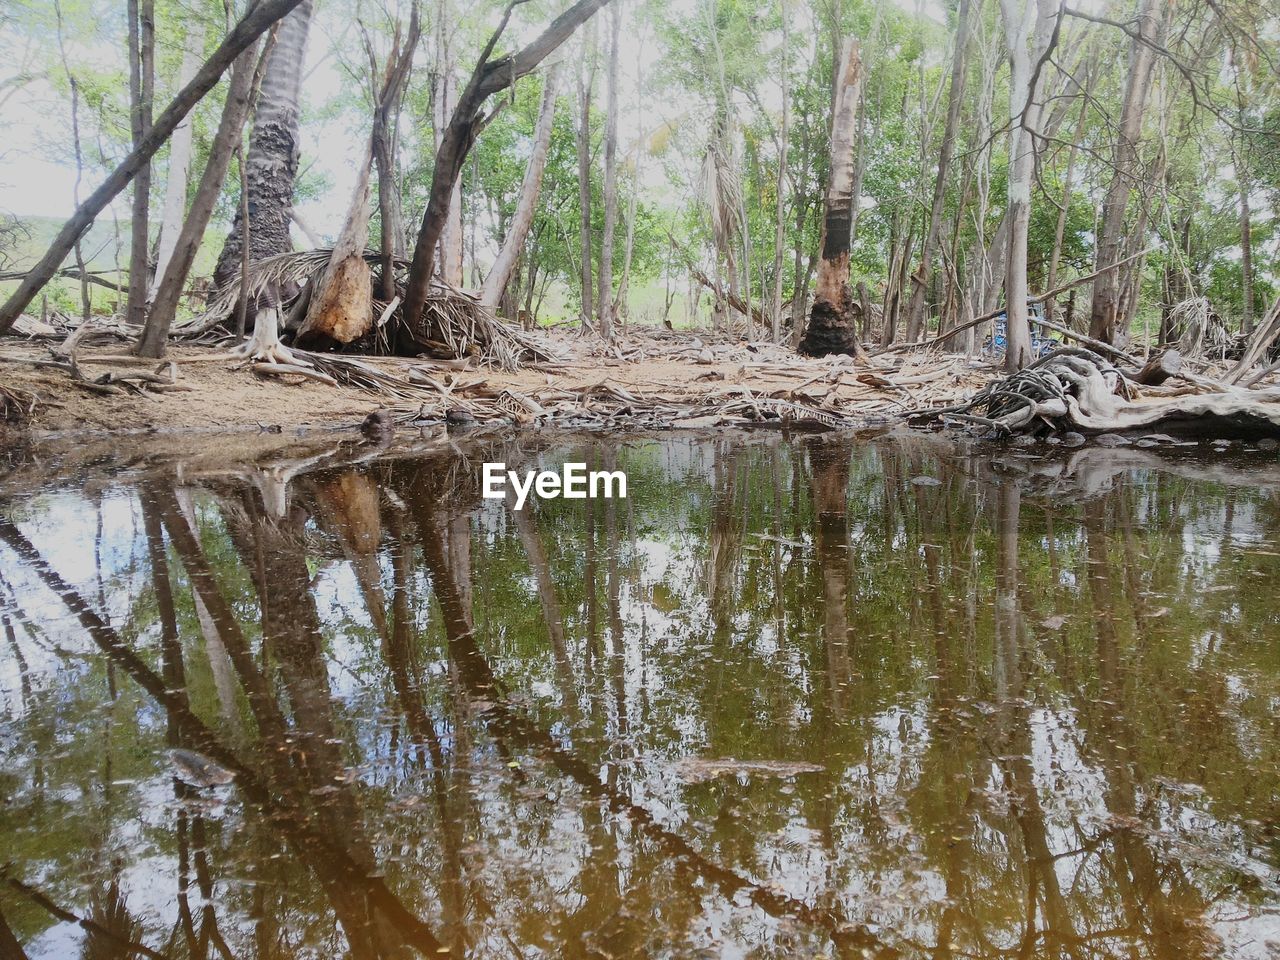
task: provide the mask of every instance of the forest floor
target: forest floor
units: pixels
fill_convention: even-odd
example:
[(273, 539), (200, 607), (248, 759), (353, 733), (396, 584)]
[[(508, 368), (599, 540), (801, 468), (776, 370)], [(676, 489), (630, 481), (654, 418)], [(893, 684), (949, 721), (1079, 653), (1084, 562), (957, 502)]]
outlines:
[[(483, 422), (501, 418), (582, 427), (698, 428), (751, 420), (834, 421), (850, 424), (887, 421), (911, 407), (949, 403), (968, 394), (998, 373), (992, 365), (953, 355), (895, 354), (855, 363), (851, 357), (806, 358), (785, 347), (718, 336), (635, 328), (609, 347), (562, 331), (547, 336), (561, 361), (528, 365), (517, 371), (408, 358), (357, 358), (387, 378), (386, 388), (368, 389), (265, 374), (225, 357), (223, 348), (175, 345), (164, 362), (146, 365), (131, 359), (100, 360), (125, 352), (122, 343), (82, 345), (75, 351), (83, 380), (74, 380), (66, 369), (36, 367), (31, 361), (52, 361), (57, 343), (8, 338), (0, 341), (0, 386), (36, 403), (26, 425), (34, 438), (221, 431), (273, 432), (356, 427), (372, 412), (387, 408), (398, 423), (438, 421), (449, 413)], [(176, 366), (175, 386), (109, 383), (109, 391), (96, 381), (147, 371), (172, 376), (171, 360)]]

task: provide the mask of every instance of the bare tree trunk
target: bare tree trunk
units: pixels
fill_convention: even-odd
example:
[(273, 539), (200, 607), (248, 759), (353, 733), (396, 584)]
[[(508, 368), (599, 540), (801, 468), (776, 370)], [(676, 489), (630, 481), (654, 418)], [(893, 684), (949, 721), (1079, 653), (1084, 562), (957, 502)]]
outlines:
[(594, 315), (594, 275), (592, 263), (592, 201), (590, 171), (590, 110), (596, 62), (595, 47), (596, 30), (593, 23), (584, 40), (585, 77), (582, 68), (577, 73), (579, 118), (576, 133), (580, 220), (581, 278), (581, 303), (580, 326), (586, 328)]
[(522, 183), (516, 210), (497, 258), (485, 279), (481, 293), (481, 302), (488, 306), (495, 307), (502, 298), (518, 259), (523, 249), (535, 216), (550, 145), (558, 86), (559, 63), (549, 66), (544, 79), (542, 97), (534, 134), (532, 154)]
[(858, 41), (847, 37), (841, 44), (840, 56), (836, 63), (835, 90), (831, 130), (830, 171), (826, 194), (822, 251), (810, 320), (800, 345), (801, 352), (814, 357), (834, 353), (861, 354), (856, 316), (857, 308), (849, 287), (849, 262), (852, 239), (854, 150), (862, 74)]
[(779, 153), (776, 183), (775, 234), (773, 266), (773, 290), (769, 314), (771, 340), (777, 344), (781, 338), (783, 290), (783, 258), (786, 227), (785, 220), (785, 192), (791, 121), (790, 112), (789, 67), (789, 18), (784, 6), (781, 10), (782, 44), (782, 79), (783, 87), (781, 128), (779, 140)]
[[(1113, 159), (1113, 177), (1102, 206), (1102, 225), (1096, 249), (1096, 266), (1100, 269), (1124, 259), (1124, 220), (1132, 185), (1138, 171), (1138, 147), (1155, 58), (1154, 43), (1158, 33), (1157, 0), (1141, 0), (1137, 16), (1139, 37), (1132, 40), (1128, 75)], [(1119, 312), (1121, 287), (1118, 269), (1103, 269), (1094, 282), (1090, 322), (1090, 337), (1115, 345), (1128, 321)]]
[[(152, 123), (154, 86), (154, 0), (128, 0), (129, 29), (131, 125), (132, 146), (135, 150), (142, 142)], [(146, 320), (146, 297), (149, 278), (149, 209), (151, 178), (151, 166), (149, 161), (143, 164), (133, 182), (129, 276), (126, 315), (129, 323), (141, 326)]]
[(607, 58), (607, 73), (608, 89), (606, 107), (606, 127), (604, 147), (604, 180), (603, 187), (604, 221), (602, 234), (598, 300), (599, 333), (604, 342), (612, 341), (614, 334), (613, 298), (613, 266), (617, 212), (617, 155), (619, 35), (621, 19), (619, 6), (614, 5), (610, 11), (610, 40)]
[[(419, 5), (415, 1), (412, 6), (407, 34), (401, 39), (398, 23), (391, 53), (388, 58), (379, 101), (375, 106), (371, 138), (373, 158), (377, 169), (379, 211), (381, 223), (380, 248), (381, 258), (380, 299), (389, 303), (395, 296), (394, 259), (404, 255), (404, 231), (399, 192), (396, 180), (396, 150), (400, 109), (420, 35)], [(371, 64), (373, 55), (370, 49)]]
[(138, 341), (136, 352), (139, 356), (157, 358), (164, 355), (167, 340), (181, 294), (225, 178), (231, 157), (242, 135), (242, 131), (250, 106), (256, 71), (257, 45), (245, 50), (235, 62), (220, 122), (209, 150), (209, 157), (186, 220), (179, 235), (174, 254), (159, 284), (146, 325)]
[(562, 44), (580, 24), (592, 16), (608, 0), (579, 0), (554, 20), (533, 42), (515, 54), (491, 60), (493, 48), (505, 28), (512, 9), (509, 5), (499, 26), (486, 45), (459, 100), (436, 156), (427, 206), (418, 235), (408, 279), (402, 314), (412, 327), (419, 323), (435, 267), (436, 249), (443, 232), (451, 196), (464, 162), (484, 122), (480, 115), (481, 108), (490, 96), (512, 85), (519, 78), (526, 75)]
[[(148, 301), (153, 299), (159, 282), (173, 254), (186, 210), (188, 175), (192, 158), (193, 136), (193, 125), (190, 117), (185, 117), (176, 128), (170, 140), (165, 197), (158, 240), (155, 272), (149, 284)], [(190, 83), (199, 67), (204, 45), (205, 27), (201, 18), (192, 17), (189, 23), (189, 29), (184, 39), (184, 50), (179, 73), (179, 86), (184, 87)]]
[(1011, 66), (1009, 85), (1010, 105), (1010, 164), (1007, 195), (1008, 237), (1005, 282), (1007, 343), (1005, 369), (1014, 373), (1032, 360), (1028, 319), (1027, 245), (1030, 214), (1030, 194), (1036, 147), (1034, 132), (1038, 125), (1040, 106), (1037, 102), (1041, 66), (1056, 38), (1058, 3), (1053, 0), (1035, 0), (1034, 4), (1011, 0), (1000, 0), (1007, 49)]
[[(300, 161), (299, 143), (300, 97), (306, 47), (315, 0), (304, 0), (281, 22), (268, 58), (254, 113), (246, 154), (245, 179), (248, 185), (248, 200), (243, 206), (249, 210), (248, 259), (252, 262), (291, 251), (290, 227), (294, 185)], [(238, 277), (246, 232), (240, 203), (214, 271), (214, 284), (221, 289)]]
[[(456, 68), (453, 39), (458, 17), (451, 0), (440, 0), (436, 20), (435, 43), (435, 64), (433, 76), (433, 128), (434, 146), (439, 156), (450, 122), (458, 102)], [(459, 178), (455, 176), (439, 241), (439, 272), (444, 281), (455, 286), (463, 285), (463, 251), (462, 198)]]
[[(1062, 197), (1055, 229), (1054, 244), (1047, 272), (1046, 287), (1051, 290), (1056, 288), (1062, 249), (1071, 201), (1075, 163), (1079, 144), (1083, 137), (1095, 71), (1090, 70), (1083, 94), (1074, 137), (1071, 142), (1064, 177)], [(1056, 305), (1056, 297), (1050, 296), (1045, 301), (1045, 316), (1053, 321)]]
[(933, 279), (933, 256), (942, 222), (949, 170), (954, 150), (956, 133), (964, 94), (967, 62), (966, 53), (968, 42), (970, 0), (960, 0), (957, 16), (957, 23), (947, 110), (927, 231), (925, 235), (919, 267), (911, 275), (912, 292), (907, 315), (906, 340), (912, 343), (920, 338), (924, 324), (926, 292)]
[[(54, 0), (54, 8), (57, 26), (57, 39), (61, 64), (68, 83), (71, 99), (71, 133), (76, 172), (72, 192), (73, 202), (80, 207), (80, 192), (83, 176), (83, 155), (79, 122), (80, 93), (78, 79), (72, 72), (66, 50), (61, 6), (58, 0)], [(79, 239), (73, 245), (81, 295), (82, 319), (86, 322), (90, 319), (92, 307), (87, 269)], [(0, 333), (7, 326), (0, 319)]]
[(303, 0), (260, 0), (239, 22), (189, 84), (182, 89), (153, 125), (148, 135), (114, 170), (63, 226), (50, 247), (0, 309), (0, 333), (7, 331), (40, 289), (53, 277), (67, 255), (84, 235), (101, 211), (123, 190), (170, 136), (177, 126), (218, 81), (231, 64), (273, 24)]
[(1249, 199), (1250, 185), (1248, 171), (1242, 169), (1239, 175), (1241, 247), (1242, 287), (1243, 305), (1242, 332), (1246, 335), (1251, 334), (1253, 330), (1255, 305), (1252, 260), (1252, 236), (1250, 203)]

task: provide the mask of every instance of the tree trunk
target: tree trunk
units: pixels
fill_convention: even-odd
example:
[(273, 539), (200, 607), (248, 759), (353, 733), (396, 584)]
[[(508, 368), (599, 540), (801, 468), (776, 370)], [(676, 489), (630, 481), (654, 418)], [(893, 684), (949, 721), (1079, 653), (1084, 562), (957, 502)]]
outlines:
[(174, 254), (159, 284), (146, 325), (138, 341), (136, 352), (139, 356), (157, 358), (164, 355), (167, 339), (182, 291), (224, 182), (231, 158), (242, 135), (243, 126), (250, 107), (256, 71), (257, 47), (252, 45), (242, 53), (232, 68), (232, 76), (219, 125), (210, 147), (208, 160), (190, 209), (178, 238)]
[(595, 27), (593, 23), (584, 40), (585, 77), (582, 68), (577, 72), (579, 117), (576, 133), (580, 221), (581, 279), (581, 303), (580, 326), (586, 329), (594, 315), (594, 275), (592, 263), (592, 199), (590, 173), (590, 111), (596, 59), (595, 52)]
[(371, 136), (372, 152), (377, 171), (379, 211), (381, 224), (380, 245), (381, 260), (380, 299), (389, 303), (395, 296), (394, 258), (404, 255), (404, 233), (399, 191), (396, 181), (396, 155), (400, 109), (420, 35), (419, 7), (416, 1), (411, 8), (408, 30), (402, 42), (397, 24), (396, 36), (388, 59), (379, 100), (375, 106)]
[(814, 303), (800, 348), (801, 352), (813, 356), (841, 353), (859, 354), (857, 308), (849, 287), (849, 264), (853, 207), (854, 149), (862, 73), (858, 41), (848, 38), (842, 43), (835, 76), (836, 91), (831, 129), (830, 170), (826, 193), (822, 253), (818, 268)]
[(343, 229), (333, 248), (328, 264), (312, 296), (307, 316), (297, 334), (298, 345), (333, 342), (347, 344), (367, 333), (372, 325), (372, 289), (371, 270), (363, 255), (368, 239), (370, 213), (370, 178), (371, 146), (365, 154), (351, 199)]
[(190, 83), (182, 89), (153, 125), (149, 133), (114, 170), (63, 226), (44, 256), (26, 275), (17, 289), (0, 308), (0, 333), (7, 331), (36, 294), (54, 275), (67, 255), (90, 227), (98, 215), (122, 191), (172, 134), (178, 125), (244, 51), (253, 45), (265, 30), (304, 0), (261, 0), (242, 18)]
[[(154, 0), (129, 0), (130, 93), (132, 148), (137, 149), (149, 131), (153, 118), (154, 72)], [(130, 258), (126, 316), (129, 323), (140, 326), (145, 324), (149, 258), (149, 209), (151, 178), (151, 166), (148, 160), (143, 164), (133, 182)]]
[[(1079, 144), (1083, 137), (1085, 124), (1095, 72), (1091, 70), (1086, 81), (1075, 132), (1069, 148), (1064, 178), (1062, 197), (1055, 229), (1054, 244), (1049, 263), (1046, 281), (1046, 287), (1051, 290), (1056, 288), (1062, 248), (1071, 200), (1075, 164)], [(1045, 316), (1053, 321), (1056, 307), (1056, 297), (1048, 297), (1045, 302)]]
[[(172, 257), (185, 214), (189, 170), (192, 158), (193, 136), (193, 124), (190, 117), (186, 117), (177, 126), (170, 141), (165, 197), (159, 232), (155, 270), (149, 286), (148, 301), (153, 301), (158, 284)], [(191, 18), (188, 31), (184, 39), (184, 49), (179, 74), (179, 86), (184, 87), (190, 83), (199, 67), (204, 45), (205, 25), (199, 18)]]
[[(1242, 331), (1246, 336), (1252, 333), (1255, 306), (1252, 261), (1252, 241), (1251, 216), (1249, 196), (1250, 186), (1247, 171), (1242, 170), (1238, 177), (1240, 194), (1239, 200), (1240, 212), (1242, 284), (1243, 308)], [(1243, 167), (1243, 160), (1238, 161)]]
[(496, 260), (485, 279), (481, 293), (481, 302), (495, 308), (502, 298), (531, 228), (537, 207), (553, 129), (559, 70), (559, 63), (549, 66), (544, 79), (541, 104), (534, 134), (532, 154), (522, 183), (516, 210)]
[(790, 115), (789, 66), (789, 19), (784, 5), (781, 10), (782, 46), (782, 81), (784, 88), (777, 174), (776, 180), (774, 256), (773, 261), (773, 288), (769, 314), (771, 340), (776, 343), (781, 340), (783, 290), (783, 260), (786, 228), (785, 217), (786, 212), (785, 193), (791, 121)]
[[(294, 184), (300, 160), (299, 142), (300, 94), (307, 39), (315, 0), (303, 0), (280, 24), (268, 59), (256, 108), (247, 151), (245, 178), (248, 184), (249, 235), (249, 262), (288, 252), (293, 248), (289, 232)], [(238, 276), (245, 231), (239, 206), (213, 274), (215, 286), (224, 287)]]
[(436, 249), (444, 229), (451, 196), (464, 162), (483, 123), (479, 112), (487, 99), (529, 73), (568, 38), (574, 30), (609, 0), (580, 0), (554, 20), (534, 41), (515, 54), (490, 61), (493, 48), (505, 27), (511, 11), (508, 7), (501, 24), (484, 48), (470, 79), (459, 100), (436, 156), (427, 205), (413, 255), (402, 313), (412, 327), (419, 323), (435, 267)]
[[(435, 44), (435, 62), (432, 97), (434, 146), (438, 156), (457, 103), (458, 93), (453, 38), (457, 17), (450, 0), (440, 0), (436, 21)], [(455, 286), (461, 286), (463, 282), (463, 234), (461, 214), (461, 190), (456, 176), (448, 200), (447, 213), (439, 240), (440, 274), (444, 281)]]
[(924, 239), (919, 267), (911, 275), (912, 292), (907, 315), (906, 340), (912, 343), (920, 338), (925, 320), (926, 292), (933, 280), (933, 257), (942, 223), (949, 170), (954, 150), (956, 133), (964, 94), (966, 74), (966, 50), (968, 45), (970, 0), (960, 0), (957, 16), (957, 25), (946, 116), (928, 226)]
[(1008, 176), (1007, 205), (1008, 227), (1005, 283), (1007, 343), (1004, 368), (1011, 373), (1020, 369), (1032, 360), (1028, 318), (1027, 245), (1030, 214), (1030, 194), (1036, 148), (1034, 136), (1040, 110), (1037, 101), (1039, 74), (1033, 77), (1033, 63), (1038, 69), (1056, 37), (1058, 4), (1052, 0), (1036, 0), (1035, 5), (1014, 0), (1000, 0), (1007, 49), (1011, 67), (1009, 85), (1010, 107), (1010, 166)]
[(614, 334), (613, 298), (613, 266), (617, 213), (617, 178), (618, 76), (620, 17), (619, 7), (615, 5), (610, 9), (610, 39), (607, 64), (608, 91), (606, 105), (606, 126), (604, 148), (604, 173), (603, 192), (604, 214), (599, 275), (598, 307), (599, 333), (604, 342), (612, 341)]
[[(1158, 33), (1157, 0), (1141, 0), (1137, 17), (1139, 37), (1132, 41), (1128, 75), (1113, 159), (1113, 177), (1102, 206), (1102, 225), (1096, 249), (1096, 266), (1100, 268), (1124, 260), (1124, 221), (1132, 183), (1138, 171), (1138, 146), (1155, 57), (1154, 43)], [(1120, 312), (1121, 285), (1118, 269), (1108, 269), (1100, 273), (1094, 283), (1089, 336), (1114, 345), (1128, 321)]]

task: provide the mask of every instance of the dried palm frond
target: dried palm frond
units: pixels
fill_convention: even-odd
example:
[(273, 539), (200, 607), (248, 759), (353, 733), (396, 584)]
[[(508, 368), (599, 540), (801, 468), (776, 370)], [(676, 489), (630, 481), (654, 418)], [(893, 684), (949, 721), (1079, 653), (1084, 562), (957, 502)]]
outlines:
[(1231, 337), (1221, 319), (1212, 308), (1209, 299), (1198, 295), (1178, 303), (1170, 309), (1168, 322), (1173, 330), (1183, 329), (1179, 342), (1179, 350), (1186, 358), (1203, 356), (1221, 359), (1230, 345)]
[[(397, 258), (392, 265), (397, 296), (391, 304), (373, 300), (372, 346), (390, 354), (400, 331), (418, 348), (457, 358), (469, 357), (510, 370), (518, 368), (523, 362), (555, 362), (562, 358), (539, 336), (502, 320), (474, 294), (434, 279), (421, 317), (410, 320), (398, 309), (404, 298), (404, 286), (410, 262)], [(251, 263), (245, 292), (250, 299), (261, 298), (271, 290), (317, 283), (329, 262), (332, 251), (327, 248), (286, 253)], [(190, 331), (202, 330), (231, 314), (242, 293), (238, 275), (217, 292), (206, 313), (183, 326)], [(377, 251), (366, 250), (363, 257), (372, 267), (374, 288), (381, 289), (382, 256)]]

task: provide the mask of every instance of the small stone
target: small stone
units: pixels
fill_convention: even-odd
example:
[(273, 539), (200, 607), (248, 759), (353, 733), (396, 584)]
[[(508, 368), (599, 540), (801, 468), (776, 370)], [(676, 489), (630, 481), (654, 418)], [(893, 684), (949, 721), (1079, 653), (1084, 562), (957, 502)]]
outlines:
[(1273, 438), (1263, 438), (1257, 442), (1256, 446), (1258, 450), (1266, 452), (1273, 452), (1280, 448), (1280, 440)]
[(1083, 446), (1086, 442), (1086, 438), (1081, 434), (1077, 432), (1068, 432), (1062, 436), (1062, 444), (1069, 448), (1075, 448)]
[(362, 434), (368, 439), (379, 441), (390, 438), (395, 433), (395, 420), (390, 411), (385, 409), (380, 409), (372, 412), (365, 418), (360, 428)]
[(1028, 447), (1036, 445), (1039, 441), (1038, 438), (1030, 434), (1019, 434), (1012, 439), (1012, 445), (1018, 447)]
[(1115, 434), (1101, 434), (1094, 438), (1093, 442), (1095, 446), (1106, 448), (1114, 448), (1132, 446), (1132, 441), (1125, 437)]
[(916, 486), (923, 487), (935, 487), (941, 485), (941, 481), (935, 478), (927, 476), (918, 476), (911, 479), (911, 483)]
[(1061, 445), (1063, 441), (1060, 437), (1054, 436), (1050, 436), (1045, 439), (1045, 443), (1051, 445)]

